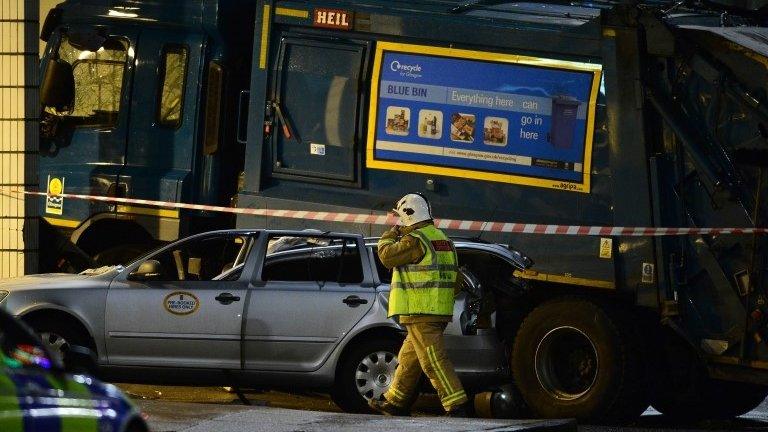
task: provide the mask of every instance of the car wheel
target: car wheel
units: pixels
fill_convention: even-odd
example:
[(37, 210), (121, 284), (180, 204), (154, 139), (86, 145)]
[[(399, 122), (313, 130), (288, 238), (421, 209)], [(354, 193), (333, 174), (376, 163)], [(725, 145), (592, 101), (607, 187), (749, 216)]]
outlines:
[(62, 362), (66, 359), (67, 353), (72, 345), (82, 346), (93, 350), (93, 344), (88, 335), (84, 333), (74, 325), (66, 321), (60, 322), (54, 322), (46, 320), (33, 320), (28, 324), (40, 335), (43, 345)]
[(388, 389), (392, 382), (398, 364), (397, 355), (402, 342), (393, 338), (385, 338), (366, 341), (351, 348), (344, 356), (337, 371), (334, 387), (331, 392), (332, 399), (340, 408), (347, 412), (358, 413), (369, 413), (368, 399), (380, 399)]
[(649, 404), (645, 387), (642, 355), (628, 325), (610, 307), (603, 307), (591, 301), (576, 299), (559, 299), (544, 304), (535, 309), (526, 317), (515, 338), (511, 366), (516, 383), (526, 402), (536, 416), (547, 418), (575, 418), (579, 420), (614, 422), (630, 420), (639, 416)]

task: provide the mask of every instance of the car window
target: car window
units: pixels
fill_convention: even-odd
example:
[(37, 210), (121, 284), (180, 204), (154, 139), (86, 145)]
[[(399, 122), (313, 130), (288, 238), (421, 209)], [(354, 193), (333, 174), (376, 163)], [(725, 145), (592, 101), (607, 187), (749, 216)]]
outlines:
[(184, 242), (177, 244), (150, 258), (158, 261), (161, 266), (161, 276), (153, 280), (162, 281), (200, 281), (223, 280), (237, 280), (240, 273), (229, 271), (244, 262), (254, 242), (253, 236), (231, 233), (224, 233), (190, 239)]
[(486, 251), (470, 249), (457, 249), (458, 259), (459, 265), (466, 268), (479, 279), (483, 286), (492, 287), (498, 287), (505, 286), (512, 278), (514, 270), (513, 265), (497, 255)]
[(238, 280), (241, 276), (244, 264), (241, 263), (215, 277), (213, 280), (234, 281)]
[(388, 284), (391, 282), (392, 272), (390, 269), (386, 268), (380, 260), (377, 252), (377, 248), (375, 247), (371, 247), (374, 257), (376, 268), (378, 274), (379, 280), (383, 283)]
[(266, 257), (261, 274), (261, 279), (265, 281), (295, 281), (334, 282), (342, 284), (361, 283), (364, 278), (361, 257), (355, 240), (327, 237), (295, 236), (288, 237), (283, 236), (270, 239)]

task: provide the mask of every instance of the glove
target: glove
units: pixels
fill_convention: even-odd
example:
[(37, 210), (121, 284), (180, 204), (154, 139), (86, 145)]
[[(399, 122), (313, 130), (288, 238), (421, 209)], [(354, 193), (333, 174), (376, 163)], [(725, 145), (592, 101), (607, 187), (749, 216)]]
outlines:
[(400, 233), (399, 228), (398, 226), (394, 226), (390, 228), (390, 229), (383, 233), (381, 237), (384, 239), (396, 239), (400, 237)]

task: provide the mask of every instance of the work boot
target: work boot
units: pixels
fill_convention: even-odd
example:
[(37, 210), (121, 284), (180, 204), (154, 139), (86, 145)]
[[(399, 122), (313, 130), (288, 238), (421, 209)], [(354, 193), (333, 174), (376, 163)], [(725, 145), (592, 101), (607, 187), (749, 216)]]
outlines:
[(455, 407), (446, 413), (446, 417), (467, 418), (471, 417), (469, 402), (465, 402), (465, 403)]
[(404, 409), (385, 400), (373, 399), (373, 398), (368, 400), (368, 406), (373, 410), (388, 416), (410, 416), (409, 410)]

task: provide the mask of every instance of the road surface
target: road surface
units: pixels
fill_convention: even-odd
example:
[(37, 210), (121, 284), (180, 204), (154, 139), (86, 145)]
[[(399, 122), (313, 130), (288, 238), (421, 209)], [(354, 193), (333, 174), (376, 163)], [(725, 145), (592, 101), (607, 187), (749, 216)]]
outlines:
[[(165, 432), (178, 431), (201, 432), (208, 430), (240, 430), (238, 425), (249, 431), (332, 431), (363, 430), (367, 432), (407, 430), (411, 432), (438, 430), (453, 431), (488, 430), (503, 431), (516, 429), (502, 428), (504, 424), (478, 419), (449, 424), (443, 419), (434, 418), (442, 414), (435, 395), (423, 395), (415, 406), (415, 418), (406, 423), (396, 422), (374, 416), (352, 417), (342, 413), (325, 394), (308, 392), (296, 393), (291, 392), (251, 390), (244, 392), (252, 406), (243, 405), (236, 395), (220, 387), (187, 387), (120, 384), (121, 388), (139, 404), (148, 416), (148, 420), (153, 432)], [(732, 421), (706, 421), (677, 425), (650, 408), (635, 424), (623, 426), (578, 425), (578, 432), (657, 432), (720, 431), (768, 431), (768, 403), (764, 402), (761, 406), (746, 415)], [(229, 415), (236, 415), (230, 423), (214, 420)], [(304, 413), (290, 412), (283, 409), (310, 411)]]

